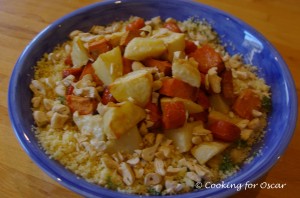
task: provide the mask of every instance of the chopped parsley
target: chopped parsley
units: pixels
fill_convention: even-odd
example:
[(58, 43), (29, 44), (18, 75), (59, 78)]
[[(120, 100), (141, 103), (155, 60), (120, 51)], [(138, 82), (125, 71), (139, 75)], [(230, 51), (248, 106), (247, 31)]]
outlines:
[(272, 102), (270, 97), (264, 96), (262, 99), (262, 107), (266, 112), (270, 112), (272, 109)]
[(147, 189), (149, 190), (148, 191), (149, 195), (157, 196), (161, 195), (161, 193), (155, 190), (155, 189), (151, 187)]
[(248, 144), (247, 141), (240, 139), (236, 141), (236, 146), (238, 149), (245, 148), (249, 145)]
[(235, 167), (235, 165), (232, 161), (230, 157), (229, 153), (225, 153), (223, 157), (222, 161), (219, 167), (220, 170), (224, 173), (232, 171)]
[(66, 98), (63, 96), (59, 96), (58, 95), (57, 100), (61, 102), (61, 104), (65, 104)]
[(107, 185), (106, 183), (107, 187), (108, 188), (112, 190), (117, 190), (118, 186), (117, 184), (113, 182), (110, 176), (108, 177), (107, 178)]

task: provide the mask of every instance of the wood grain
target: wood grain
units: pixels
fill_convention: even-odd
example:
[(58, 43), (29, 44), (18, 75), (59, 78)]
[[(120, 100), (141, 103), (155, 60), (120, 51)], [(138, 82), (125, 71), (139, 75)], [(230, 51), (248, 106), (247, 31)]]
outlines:
[[(0, 175), (1, 179), (0, 186), (0, 195), (5, 198), (18, 197), (80, 197), (64, 187), (41, 171), (30, 159), (21, 147), (16, 138), (11, 127), (8, 114), (7, 97), (9, 79), (14, 66), (19, 56), (29, 42), (39, 32), (57, 19), (72, 11), (84, 6), (97, 2), (96, 0), (68, 0), (64, 1), (56, 0), (47, 1), (43, 0), (0, 0), (0, 113)], [(248, 23), (264, 35), (279, 51), (287, 63), (294, 78), (298, 94), (300, 86), (300, 72), (299, 68), (300, 62), (300, 13), (300, 1), (296, 0), (245, 0), (241, 1), (231, 0), (218, 0), (214, 1), (208, 0), (201, 0), (200, 2), (214, 7), (230, 13)], [(283, 156), (278, 161), (278, 162), (258, 183), (266, 182), (271, 183), (287, 183), (285, 188), (276, 190), (260, 189), (249, 190), (239, 193), (233, 197), (294, 197), (299, 193), (300, 181), (300, 149), (299, 144), (300, 140), (299, 127), (298, 125), (292, 140)]]

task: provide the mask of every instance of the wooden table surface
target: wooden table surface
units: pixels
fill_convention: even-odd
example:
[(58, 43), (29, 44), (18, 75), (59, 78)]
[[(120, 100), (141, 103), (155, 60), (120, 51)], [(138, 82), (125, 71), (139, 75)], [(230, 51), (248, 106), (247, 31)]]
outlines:
[[(97, 2), (96, 0), (48, 0), (0, 0), (0, 113), (0, 197), (26, 197), (80, 197), (53, 180), (43, 172), (34, 164), (21, 147), (14, 134), (9, 120), (7, 98), (9, 79), (14, 66), (19, 56), (29, 42), (43, 29), (57, 19), (72, 11), (84, 6)], [(215, 7), (230, 13), (243, 20), (255, 28), (265, 36), (279, 51), (287, 63), (294, 78), (298, 94), (300, 86), (300, 0), (243, 0), (239, 1), (235, 0), (200, 0), (198, 1)], [(270, 190), (258, 188), (245, 191), (234, 196), (235, 197), (293, 197), (300, 192), (300, 128), (298, 124), (292, 140), (284, 154), (266, 176), (257, 182), (260, 183), (264, 182), (278, 184), (287, 184), (283, 189), (274, 189)]]

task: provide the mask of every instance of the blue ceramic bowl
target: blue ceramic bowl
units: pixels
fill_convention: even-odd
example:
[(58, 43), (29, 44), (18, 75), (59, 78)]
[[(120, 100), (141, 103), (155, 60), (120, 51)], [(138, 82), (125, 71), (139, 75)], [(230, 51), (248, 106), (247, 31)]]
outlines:
[[(53, 51), (54, 46), (67, 40), (68, 34), (73, 30), (78, 29), (87, 31), (95, 24), (104, 25), (117, 20), (127, 19), (133, 15), (149, 19), (158, 15), (163, 18), (172, 17), (178, 20), (184, 20), (193, 16), (206, 19), (221, 36), (222, 42), (228, 46), (226, 50), (231, 54), (238, 53), (242, 54), (245, 62), (259, 67), (259, 76), (263, 77), (267, 84), (271, 86), (273, 110), (270, 117), (265, 138), (257, 146), (261, 153), (249, 163), (244, 165), (238, 173), (226, 180), (224, 184), (234, 184), (239, 185), (248, 182), (253, 182), (263, 175), (273, 166), (283, 153), (291, 139), (295, 128), (297, 113), (297, 100), (294, 82), (286, 64), (274, 47), (259, 33), (254, 29), (240, 20), (224, 12), (211, 7), (190, 1), (180, 0), (175, 1), (171, 0), (123, 0), (119, 1), (106, 1), (82, 8), (58, 20), (50, 25), (34, 38), (21, 55), (15, 66), (10, 80), (8, 100), (10, 117), (16, 136), (31, 159), (51, 177), (68, 188), (86, 197), (136, 197), (132, 195), (128, 195), (112, 191), (87, 182), (67, 170), (57, 162), (48, 158), (48, 157), (39, 146), (36, 138), (30, 129), (33, 124), (31, 108), (31, 92), (28, 87), (33, 76), (33, 67), (45, 52)], [(210, 188), (195, 192), (175, 196), (177, 197), (222, 197), (234, 194), (238, 188), (228, 188)]]

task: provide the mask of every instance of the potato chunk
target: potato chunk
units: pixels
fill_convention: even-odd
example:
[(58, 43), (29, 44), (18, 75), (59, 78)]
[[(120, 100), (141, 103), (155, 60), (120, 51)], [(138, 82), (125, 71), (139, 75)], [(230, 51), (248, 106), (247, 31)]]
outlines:
[(218, 142), (204, 142), (192, 148), (191, 152), (192, 154), (197, 160), (200, 164), (204, 164), (210, 159), (216, 155), (220, 153), (228, 147), (229, 145), (228, 143)]
[(197, 122), (186, 123), (183, 127), (174, 129), (166, 130), (164, 132), (165, 136), (170, 139), (174, 141), (174, 144), (179, 151), (180, 153), (186, 152), (190, 150), (193, 144), (192, 143), (192, 137), (193, 129), (197, 126), (201, 126), (204, 124), (200, 121), (195, 121)]
[(95, 73), (104, 84), (104, 85), (108, 85), (112, 83), (115, 79), (123, 75), (123, 67), (121, 51), (119, 47), (117, 47), (105, 53), (100, 54), (97, 59), (92, 65), (95, 71)]
[(104, 113), (103, 118), (103, 129), (105, 134), (107, 135), (108, 139), (117, 139), (119, 138), (133, 127), (139, 122), (145, 118), (146, 114), (145, 110), (138, 106), (130, 102), (126, 101), (127, 102), (120, 103), (117, 105), (112, 107), (108, 107), (107, 111)]
[(79, 39), (81, 38), (77, 37), (73, 39), (71, 55), (72, 62), (75, 68), (79, 68), (83, 66), (88, 62), (89, 58), (88, 52), (86, 48), (84, 47), (83, 42)]
[(175, 59), (172, 64), (172, 71), (173, 77), (174, 77), (183, 81), (191, 85), (191, 86), (199, 88), (201, 83), (201, 78), (200, 73), (197, 67), (198, 66), (196, 62), (191, 60), (181, 59)]
[(171, 98), (165, 98), (167, 97), (161, 99), (162, 104), (164, 102), (179, 102), (177, 101), (183, 102), (184, 105), (186, 110), (187, 110), (187, 112), (191, 114), (195, 113), (199, 113), (204, 111), (204, 108), (200, 105), (190, 100), (177, 97)]
[(143, 60), (147, 58), (151, 58), (158, 57), (163, 54), (166, 50), (166, 47), (164, 43), (161, 39), (150, 38), (136, 37), (129, 42), (125, 49), (124, 56), (124, 57), (132, 60), (136, 60), (138, 61)]
[(113, 153), (122, 152), (132, 153), (134, 150), (139, 149), (141, 144), (142, 140), (141, 136), (136, 126), (135, 126), (129, 130), (122, 135), (119, 139), (114, 139), (107, 141), (106, 146), (107, 144), (107, 149), (105, 150), (109, 153)]
[(174, 52), (179, 51), (184, 51), (185, 47), (185, 34), (181, 33), (178, 33), (170, 31), (164, 28), (162, 28), (155, 32), (154, 33), (153, 38), (162, 39), (166, 45), (167, 46), (166, 57), (169, 61), (171, 61), (173, 60)]
[(129, 73), (119, 78), (109, 86), (109, 89), (114, 98), (119, 102), (127, 101), (133, 99), (133, 102), (138, 105), (143, 107), (147, 104), (150, 99), (152, 90), (153, 77), (152, 77), (151, 73), (145, 70), (138, 70)]

